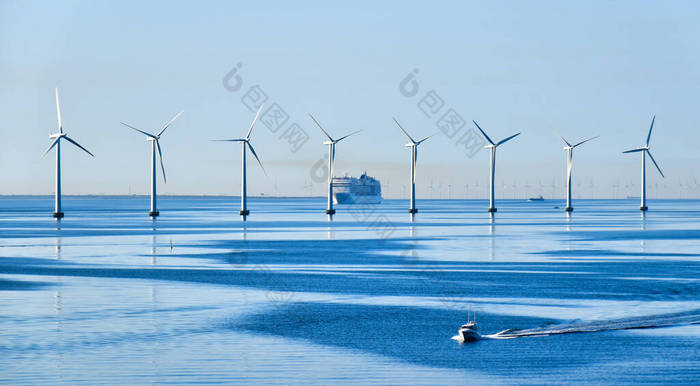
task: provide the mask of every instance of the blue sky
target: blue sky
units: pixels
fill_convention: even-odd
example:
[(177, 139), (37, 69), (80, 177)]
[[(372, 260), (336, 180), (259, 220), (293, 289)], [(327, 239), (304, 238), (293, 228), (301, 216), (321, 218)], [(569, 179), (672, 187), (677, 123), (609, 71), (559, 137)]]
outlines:
[[(495, 139), (520, 131), (524, 134), (498, 150), (497, 196), (507, 197), (543, 193), (561, 196), (565, 170), (563, 146), (553, 129), (573, 141), (596, 135), (602, 137), (576, 150), (574, 168), (575, 196), (638, 195), (640, 157), (620, 152), (643, 144), (653, 114), (657, 115), (651, 150), (668, 178), (662, 180), (654, 170), (648, 171), (651, 196), (696, 196), (700, 115), (696, 107), (700, 90), (699, 4), (690, 1), (508, 2), (356, 2), (339, 5), (322, 2), (57, 2), (1, 1), (0, 6), (0, 110), (2, 137), (0, 144), (0, 194), (50, 194), (53, 190), (53, 157), (40, 158), (57, 126), (53, 89), (59, 86), (65, 131), (96, 155), (93, 160), (75, 148), (64, 146), (64, 192), (70, 194), (148, 193), (149, 147), (143, 137), (118, 124), (121, 120), (153, 132), (180, 110), (186, 111), (161, 139), (168, 181), (158, 192), (165, 194), (238, 194), (240, 187), (240, 146), (208, 140), (243, 136), (254, 114), (241, 101), (255, 84), (290, 117), (277, 133), (258, 123), (252, 140), (268, 172), (266, 177), (254, 163), (249, 163), (249, 191), (254, 194), (309, 194), (322, 195), (325, 183), (312, 176), (313, 165), (325, 155), (322, 135), (307, 116), (310, 111), (336, 136), (360, 129), (364, 132), (338, 145), (336, 170), (356, 174), (364, 170), (382, 179), (386, 197), (400, 197), (408, 178), (409, 156), (405, 139), (391, 119), (395, 115), (416, 138), (439, 132), (437, 120), (450, 107), (468, 123), (459, 132), (468, 133), (473, 118)], [(470, 157), (453, 139), (442, 133), (421, 146), (418, 174), (418, 196), (442, 195), (486, 197), (488, 154), (483, 149)], [(281, 134), (294, 122), (310, 137), (295, 153)], [(435, 117), (427, 117), (417, 105), (432, 90), (445, 104)], [(419, 89), (415, 96), (403, 96), (398, 85), (415, 68)], [(222, 79), (237, 63), (243, 86), (237, 92), (226, 89)]]

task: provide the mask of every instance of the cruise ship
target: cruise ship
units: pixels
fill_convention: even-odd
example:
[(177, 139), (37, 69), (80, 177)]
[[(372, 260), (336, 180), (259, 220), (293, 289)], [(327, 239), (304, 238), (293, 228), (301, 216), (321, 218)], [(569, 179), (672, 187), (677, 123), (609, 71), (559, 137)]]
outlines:
[(337, 177), (333, 177), (332, 181), (333, 189), (333, 199), (335, 204), (376, 204), (381, 203), (382, 199), (380, 182), (364, 173), (358, 178), (349, 176)]

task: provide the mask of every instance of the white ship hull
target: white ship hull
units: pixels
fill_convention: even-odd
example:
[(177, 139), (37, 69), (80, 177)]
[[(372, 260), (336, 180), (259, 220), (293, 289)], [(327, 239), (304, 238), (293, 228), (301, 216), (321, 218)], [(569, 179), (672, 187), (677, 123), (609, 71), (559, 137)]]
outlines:
[(378, 204), (382, 202), (382, 197), (374, 195), (372, 196), (358, 196), (351, 193), (346, 193), (334, 192), (334, 204)]
[(379, 181), (363, 173), (359, 178), (349, 177), (333, 177), (333, 200), (334, 204), (378, 204), (382, 202), (381, 190), (381, 186)]

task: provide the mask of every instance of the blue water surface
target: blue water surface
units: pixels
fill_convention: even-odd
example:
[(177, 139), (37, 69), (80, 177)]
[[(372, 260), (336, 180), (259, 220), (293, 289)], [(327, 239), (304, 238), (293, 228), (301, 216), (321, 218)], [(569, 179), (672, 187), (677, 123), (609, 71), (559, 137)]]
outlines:
[[(651, 200), (649, 213), (641, 214), (635, 200), (576, 200), (576, 210), (568, 217), (561, 201), (499, 201), (499, 212), (490, 217), (483, 200), (418, 200), (419, 213), (411, 220), (405, 200), (387, 200), (380, 205), (340, 206), (331, 221), (325, 214), (324, 198), (251, 198), (251, 215), (244, 223), (238, 215), (237, 197), (160, 197), (160, 218), (148, 218), (148, 196), (64, 196), (65, 219), (51, 219), (52, 197), (0, 196), (0, 380), (11, 383), (276, 383), (327, 384), (332, 382), (397, 384), (644, 383), (653, 382), (690, 384), (700, 382), (700, 244), (700, 200)], [(475, 313), (483, 336), (504, 330), (596, 325), (608, 326), (600, 331), (510, 339), (487, 339), (467, 345), (451, 339), (469, 314)], [(671, 320), (661, 328), (615, 329), (615, 321), (631, 318), (645, 328), (644, 321)]]

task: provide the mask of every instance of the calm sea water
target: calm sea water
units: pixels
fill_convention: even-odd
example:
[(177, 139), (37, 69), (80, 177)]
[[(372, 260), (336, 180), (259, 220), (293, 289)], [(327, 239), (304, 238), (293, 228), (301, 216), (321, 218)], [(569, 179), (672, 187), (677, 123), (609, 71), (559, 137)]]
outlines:
[[(60, 223), (51, 218), (51, 197), (0, 197), (0, 382), (19, 383), (295, 383), (299, 384), (358, 383), (424, 384), (447, 383), (665, 383), (688, 384), (700, 382), (700, 225), (700, 201), (678, 200), (650, 201), (651, 210), (642, 218), (635, 200), (577, 200), (575, 212), (568, 218), (559, 207), (563, 202), (499, 201), (499, 212), (492, 218), (485, 212), (486, 202), (472, 200), (418, 201), (420, 211), (411, 223), (405, 200), (388, 200), (378, 206), (340, 207), (332, 222), (323, 213), (325, 199), (251, 199), (249, 221), (239, 220), (237, 198), (163, 197), (160, 201), (161, 217), (153, 221), (147, 217), (147, 197), (64, 197), (65, 218)], [(451, 339), (470, 311), (476, 312), (481, 333), (490, 334), (512, 328), (550, 331), (600, 325), (599, 331), (460, 344)], [(624, 319), (627, 327), (646, 327), (660, 323), (671, 327), (617, 330)]]

